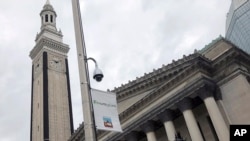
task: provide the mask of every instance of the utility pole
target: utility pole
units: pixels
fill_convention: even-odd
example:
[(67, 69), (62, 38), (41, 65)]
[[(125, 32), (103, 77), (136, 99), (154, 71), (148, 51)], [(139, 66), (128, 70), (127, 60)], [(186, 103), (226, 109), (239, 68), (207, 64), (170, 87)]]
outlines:
[(87, 60), (87, 55), (86, 50), (84, 37), (82, 23), (80, 9), (79, 0), (72, 0), (72, 5), (74, 22), (75, 32), (76, 43), (78, 62), (79, 72), (82, 101), (83, 114), (84, 120), (84, 125), (85, 141), (96, 141), (96, 138), (93, 115), (93, 111), (91, 98), (90, 91), (90, 85)]

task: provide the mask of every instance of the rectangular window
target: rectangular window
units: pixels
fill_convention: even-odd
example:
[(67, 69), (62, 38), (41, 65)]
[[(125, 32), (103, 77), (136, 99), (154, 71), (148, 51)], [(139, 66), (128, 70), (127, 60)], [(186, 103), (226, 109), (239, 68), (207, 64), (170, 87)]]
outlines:
[(48, 15), (46, 13), (45, 18), (45, 22), (48, 22)]
[(54, 16), (50, 15), (50, 20), (52, 24), (53, 22), (53, 17)]

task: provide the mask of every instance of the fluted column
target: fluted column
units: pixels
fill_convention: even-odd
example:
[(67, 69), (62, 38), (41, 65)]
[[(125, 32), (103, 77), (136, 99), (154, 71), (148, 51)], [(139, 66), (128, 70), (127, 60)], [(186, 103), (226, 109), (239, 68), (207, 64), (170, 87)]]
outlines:
[(180, 110), (183, 114), (187, 127), (191, 137), (192, 141), (203, 141), (203, 139), (200, 131), (196, 121), (193, 113), (192, 110), (193, 107), (192, 100), (191, 98), (184, 98), (184, 99), (180, 101), (177, 105)]
[(139, 133), (137, 131), (133, 131), (131, 132), (125, 136), (125, 139), (128, 141), (138, 141), (139, 139)]
[(154, 130), (155, 132), (155, 126), (154, 121), (147, 121), (146, 123), (141, 126), (141, 127), (146, 134), (147, 138), (148, 141), (157, 141), (156, 136)]
[(167, 136), (169, 141), (173, 141), (175, 140), (175, 136), (176, 132), (174, 124), (173, 125), (174, 114), (172, 110), (166, 109), (168, 110), (166, 110), (160, 114), (158, 115), (160, 116), (158, 116), (163, 123), (166, 131)]
[(199, 97), (203, 100), (208, 112), (214, 127), (218, 137), (220, 141), (229, 141), (229, 129), (228, 129), (224, 119), (223, 118), (221, 113), (213, 96), (213, 93), (208, 91), (207, 89), (204, 89), (199, 92)]

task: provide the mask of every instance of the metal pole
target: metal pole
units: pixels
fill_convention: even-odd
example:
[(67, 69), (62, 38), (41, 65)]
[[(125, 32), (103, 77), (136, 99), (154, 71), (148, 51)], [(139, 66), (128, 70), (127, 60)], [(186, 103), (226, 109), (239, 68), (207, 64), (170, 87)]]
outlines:
[(85, 43), (82, 25), (82, 23), (80, 11), (79, 0), (72, 0), (72, 4), (74, 23), (75, 31), (76, 45), (77, 49), (78, 63), (80, 79), (80, 83), (82, 100), (82, 104), (84, 121), (84, 125), (85, 141), (96, 141), (96, 139), (94, 123), (92, 112), (93, 112), (90, 93), (90, 85), (88, 72), (87, 57)]

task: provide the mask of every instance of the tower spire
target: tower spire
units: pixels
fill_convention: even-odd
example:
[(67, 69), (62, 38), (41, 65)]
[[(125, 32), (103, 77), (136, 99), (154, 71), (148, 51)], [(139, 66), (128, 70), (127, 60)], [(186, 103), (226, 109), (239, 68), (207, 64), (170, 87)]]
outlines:
[(51, 5), (50, 2), (50, 0), (47, 0), (45, 5)]

